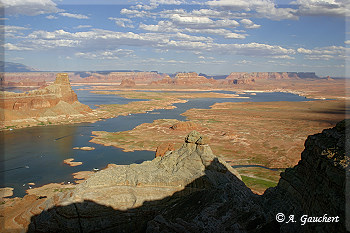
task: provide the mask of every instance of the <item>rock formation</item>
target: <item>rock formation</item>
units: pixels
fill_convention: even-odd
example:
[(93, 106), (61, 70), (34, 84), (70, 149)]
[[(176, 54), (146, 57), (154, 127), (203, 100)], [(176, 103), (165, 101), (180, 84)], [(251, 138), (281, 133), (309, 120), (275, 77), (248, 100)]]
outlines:
[[(297, 223), (291, 224), (284, 223), (280, 226), (281, 232), (345, 232), (345, 223), (350, 223), (350, 197), (349, 193), (350, 163), (349, 151), (350, 141), (350, 120), (345, 120), (338, 123), (334, 128), (325, 130), (321, 133), (314, 135), (308, 137), (305, 143), (305, 149), (301, 155), (301, 159), (298, 164), (293, 168), (288, 168), (282, 173), (277, 187), (267, 190), (263, 196), (265, 208), (270, 210), (268, 217), (268, 221), (274, 221), (276, 213), (283, 213), (287, 216), (294, 215)], [(310, 217), (322, 217), (326, 214), (329, 217), (339, 217), (339, 223), (306, 223), (303, 227), (300, 221), (302, 216), (306, 215)], [(349, 211), (346, 217), (345, 210)], [(350, 225), (348, 225), (348, 230), (350, 229)]]
[(195, 86), (212, 85), (217, 84), (217, 81), (214, 79), (209, 79), (203, 76), (199, 76), (197, 73), (193, 72), (189, 73), (177, 73), (175, 77), (173, 79), (168, 76), (161, 80), (152, 82), (151, 85), (167, 85), (186, 86), (192, 86), (197, 85)]
[(134, 81), (130, 79), (123, 79), (120, 85), (122, 87), (134, 87), (136, 85)]
[(77, 98), (77, 96), (70, 86), (68, 75), (64, 73), (58, 74), (57, 75), (55, 82), (51, 85), (38, 89), (24, 93), (2, 92), (0, 99), (0, 109), (3, 113), (0, 120), (4, 122), (14, 121), (33, 118), (34, 117), (51, 117), (59, 115), (68, 115), (85, 113), (92, 111), (89, 107), (80, 103)]
[[(336, 127), (326, 130), (307, 139), (301, 161), (293, 168), (288, 169), (283, 173), (277, 187), (268, 189), (262, 197), (252, 193), (239, 178), (239, 174), (219, 158), (214, 155), (199, 133), (193, 131), (185, 138), (185, 142), (179, 150), (169, 152), (164, 156), (139, 164), (114, 166), (96, 173), (73, 190), (58, 194), (31, 207), (36, 214), (42, 208), (42, 213), (32, 217), (28, 232), (262, 232), (346, 232), (345, 223), (345, 209), (349, 207), (349, 195), (345, 196), (346, 174), (349, 174), (349, 155), (345, 153), (345, 145), (349, 145), (349, 139), (344, 136), (349, 132), (350, 120), (338, 123)], [(330, 217), (338, 216), (339, 222), (327, 223), (307, 223), (303, 225), (300, 215), (305, 215), (322, 218), (325, 214)], [(280, 223), (275, 220), (277, 212), (285, 214), (286, 219)], [(287, 223), (290, 215), (295, 215), (294, 223)], [(17, 216), (17, 221), (22, 216)], [(31, 212), (27, 209), (26, 214)]]
[(107, 82), (111, 83), (116, 82), (120, 82), (125, 79), (130, 79), (136, 82), (137, 83), (149, 83), (149, 82), (162, 79), (164, 76), (156, 72), (110, 72), (105, 74), (99, 73), (91, 73), (91, 75), (82, 79), (78, 81), (80, 82), (89, 83), (93, 82), (100, 83)]
[(293, 79), (308, 78), (315, 79), (320, 78), (313, 72), (254, 72), (250, 73), (244, 72), (233, 72), (228, 76), (226, 78), (223, 82), (223, 84), (252, 84), (257, 80), (286, 80)]
[(175, 147), (174, 149), (174, 144), (172, 143), (163, 143), (161, 144), (157, 147), (155, 157), (162, 157), (169, 151), (174, 151)]
[(170, 128), (174, 130), (181, 131), (186, 131), (197, 130), (199, 127), (199, 125), (193, 122), (189, 121), (184, 122), (180, 121), (181, 122), (178, 122), (171, 126)]

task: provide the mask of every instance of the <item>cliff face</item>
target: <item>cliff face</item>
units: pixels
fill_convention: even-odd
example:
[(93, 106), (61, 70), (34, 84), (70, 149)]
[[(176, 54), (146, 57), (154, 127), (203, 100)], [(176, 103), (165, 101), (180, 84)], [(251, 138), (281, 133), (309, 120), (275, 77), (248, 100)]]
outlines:
[(206, 85), (210, 85), (217, 84), (217, 81), (213, 79), (209, 79), (203, 76), (199, 76), (197, 73), (193, 72), (189, 73), (178, 73), (173, 79), (168, 76), (161, 80), (152, 82), (151, 85), (167, 85), (186, 86), (191, 86)]
[(312, 79), (319, 78), (315, 73), (311, 72), (254, 72), (250, 73), (242, 72), (232, 72), (228, 77), (227, 75), (225, 82), (223, 83), (232, 84), (251, 84), (255, 82), (257, 80), (286, 80), (291, 79), (310, 78)]
[[(200, 135), (194, 131), (187, 136), (183, 145), (179, 150), (166, 152), (164, 156), (138, 165), (116, 166), (97, 173), (71, 191), (59, 194), (43, 202), (38, 206), (32, 206), (33, 210), (43, 209), (42, 213), (32, 217), (28, 232), (196, 232), (345, 232), (345, 175), (349, 170), (349, 157), (345, 152), (345, 147), (350, 140), (344, 136), (349, 132), (350, 121), (343, 121), (334, 128), (309, 137), (305, 144), (305, 148), (298, 166), (285, 170), (277, 187), (267, 190), (263, 196), (254, 195), (243, 183), (236, 172), (223, 161), (216, 157)], [(315, 217), (323, 216), (325, 214), (332, 217), (338, 216), (340, 221), (336, 223), (307, 223), (303, 226), (299, 216), (304, 215)], [(287, 219), (279, 224), (275, 219), (277, 213), (284, 213)], [(286, 223), (290, 215), (295, 215), (295, 223)], [(21, 219), (20, 215), (15, 219)]]
[(34, 117), (39, 117), (61, 115), (63, 114), (68, 115), (92, 111), (89, 107), (78, 102), (77, 96), (72, 89), (70, 85), (69, 79), (67, 74), (57, 74), (55, 82), (51, 85), (27, 92), (23, 93), (3, 92), (0, 98), (0, 108), (4, 114), (2, 116), (1, 121), (6, 121), (19, 120)]
[(111, 72), (107, 74), (93, 73), (89, 76), (85, 78), (80, 79), (79, 82), (89, 83), (96, 82), (120, 82), (125, 79), (129, 79), (132, 80), (137, 83), (148, 83), (155, 80), (159, 80), (163, 78), (163, 76), (155, 72)]
[[(345, 209), (350, 210), (349, 182), (350, 162), (349, 152), (350, 140), (347, 136), (350, 135), (350, 120), (339, 122), (334, 128), (324, 130), (319, 134), (309, 136), (305, 143), (305, 149), (301, 155), (301, 159), (298, 164), (294, 168), (290, 168), (281, 174), (281, 178), (277, 187), (267, 190), (264, 195), (264, 204), (266, 208), (271, 210), (270, 220), (274, 219), (276, 213), (284, 213), (285, 216), (294, 215), (297, 223), (281, 224), (282, 232), (291, 232), (291, 230), (302, 232), (345, 232), (344, 227), (346, 221)], [(339, 223), (307, 223), (302, 227), (300, 223), (300, 218), (304, 215), (315, 217), (324, 216), (325, 213), (329, 217), (339, 216)], [(346, 217), (349, 224), (350, 216)], [(346, 185), (348, 185), (348, 189), (346, 191)]]
[(133, 80), (129, 79), (123, 79), (120, 85), (122, 87), (134, 87), (136, 84)]

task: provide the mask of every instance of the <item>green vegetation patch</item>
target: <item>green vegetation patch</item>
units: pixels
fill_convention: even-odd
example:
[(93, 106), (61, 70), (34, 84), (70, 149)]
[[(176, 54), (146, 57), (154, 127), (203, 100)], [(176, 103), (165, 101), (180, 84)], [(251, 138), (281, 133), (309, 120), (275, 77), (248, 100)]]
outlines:
[(278, 182), (269, 181), (262, 179), (241, 175), (242, 179), (242, 180), (247, 186), (252, 188), (253, 187), (257, 189), (266, 189), (270, 187), (274, 187), (276, 186)]

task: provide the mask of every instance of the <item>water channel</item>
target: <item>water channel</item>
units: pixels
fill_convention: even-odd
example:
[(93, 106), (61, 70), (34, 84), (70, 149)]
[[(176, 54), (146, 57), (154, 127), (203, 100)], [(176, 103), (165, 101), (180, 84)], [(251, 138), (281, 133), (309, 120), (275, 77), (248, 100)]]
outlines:
[[(0, 175), (3, 179), (1, 187), (14, 187), (14, 196), (24, 196), (29, 182), (34, 182), (37, 187), (48, 183), (73, 181), (72, 173), (80, 171), (91, 170), (95, 168), (103, 169), (108, 163), (123, 164), (140, 163), (144, 161), (154, 159), (154, 151), (146, 151), (124, 152), (118, 148), (104, 146), (88, 142), (91, 138), (91, 131), (107, 131), (112, 132), (130, 130), (143, 123), (150, 123), (157, 119), (171, 119), (186, 120), (186, 117), (179, 115), (191, 108), (196, 108), (207, 109), (215, 103), (230, 102), (243, 102), (252, 101), (256, 102), (279, 101), (302, 101), (309, 100), (294, 94), (277, 92), (279, 93), (256, 93), (256, 95), (245, 94), (240, 96), (246, 96), (251, 98), (247, 99), (207, 98), (191, 99), (186, 103), (182, 103), (174, 104), (177, 108), (169, 110), (161, 109), (142, 114), (134, 114), (126, 116), (121, 116), (92, 123), (83, 123), (67, 125), (34, 127), (9, 131), (4, 132), (0, 134), (0, 146), (3, 154), (0, 158)], [(74, 87), (80, 102), (94, 108), (99, 104), (125, 104), (131, 101), (141, 101), (137, 99), (128, 99), (114, 95), (93, 94), (87, 90), (79, 90), (79, 87)], [(71, 167), (62, 162), (68, 158), (73, 158), (77, 161), (83, 162), (81, 166)], [(91, 146), (97, 148), (92, 151), (73, 150), (73, 147), (81, 147), (84, 146)], [(235, 93), (226, 91), (214, 91), (222, 93)]]

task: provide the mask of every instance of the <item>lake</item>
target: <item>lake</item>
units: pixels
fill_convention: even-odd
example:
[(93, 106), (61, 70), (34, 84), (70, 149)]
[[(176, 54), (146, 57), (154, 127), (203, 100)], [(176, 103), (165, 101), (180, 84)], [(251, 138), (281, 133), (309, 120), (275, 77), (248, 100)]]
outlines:
[[(309, 100), (294, 94), (286, 93), (256, 93), (256, 95), (245, 94), (240, 96), (247, 96), (251, 99), (232, 99), (222, 98), (217, 99), (211, 98), (189, 99), (187, 103), (182, 103), (174, 104), (177, 108), (168, 110), (162, 109), (142, 114), (135, 114), (127, 116), (121, 116), (92, 123), (83, 123), (67, 125), (35, 127), (3, 132), (0, 136), (0, 147), (3, 148), (0, 164), (1, 165), (0, 172), (3, 178), (2, 187), (14, 187), (14, 196), (24, 196), (29, 182), (34, 182), (37, 187), (46, 184), (56, 182), (71, 182), (74, 180), (71, 174), (80, 171), (91, 170), (95, 168), (103, 169), (108, 163), (123, 164), (141, 163), (146, 160), (150, 160), (154, 158), (155, 152), (151, 151), (146, 151), (124, 152), (119, 148), (103, 146), (98, 144), (90, 143), (91, 136), (91, 131), (107, 131), (112, 132), (130, 130), (143, 123), (150, 123), (158, 119), (176, 119), (184, 121), (186, 117), (179, 115), (191, 108), (199, 108), (206, 109), (216, 103), (228, 102), (269, 101), (302, 101)], [(79, 101), (95, 109), (97, 104), (126, 104), (132, 101), (139, 101), (141, 100), (128, 99), (114, 95), (93, 94), (86, 90), (77, 90), (82, 87), (73, 87), (77, 93)], [(73, 158), (77, 161), (83, 162), (81, 166), (71, 167), (62, 162), (68, 158)], [(92, 151), (73, 150), (72, 147), (81, 147), (84, 146), (91, 146), (97, 148)], [(225, 91), (216, 91), (214, 92), (233, 94), (235, 92)]]

